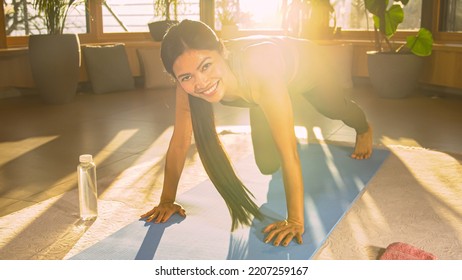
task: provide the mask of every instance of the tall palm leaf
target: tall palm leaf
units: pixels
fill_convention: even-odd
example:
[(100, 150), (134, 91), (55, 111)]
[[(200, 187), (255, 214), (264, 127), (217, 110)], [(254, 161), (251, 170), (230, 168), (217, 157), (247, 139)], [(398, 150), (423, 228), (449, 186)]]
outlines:
[(64, 29), (65, 24), (68, 12), (70, 7), (75, 4), (76, 0), (36, 0), (32, 3), (34, 7), (39, 13), (44, 15), (47, 29), (49, 34), (62, 34)]

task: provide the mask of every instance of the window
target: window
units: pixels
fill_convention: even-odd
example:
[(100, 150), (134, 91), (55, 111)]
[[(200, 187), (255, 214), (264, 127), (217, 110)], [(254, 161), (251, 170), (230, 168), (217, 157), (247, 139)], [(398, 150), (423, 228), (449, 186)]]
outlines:
[[(335, 10), (336, 26), (342, 28), (342, 30), (373, 30), (373, 23), (372, 16), (368, 13), (366, 13), (364, 6), (364, 0), (338, 0), (331, 2)], [(411, 0), (404, 8), (404, 21), (399, 26), (399, 30), (418, 30), (421, 26), (422, 0)], [(393, 1), (389, 1), (390, 6)]]
[[(215, 26), (219, 29), (221, 28), (221, 17), (224, 11), (228, 13), (233, 12), (234, 18), (238, 20), (238, 25), (241, 30), (252, 29), (282, 29), (283, 19), (283, 11), (287, 11), (291, 5), (296, 6), (296, 10), (300, 12), (305, 17), (309, 15), (311, 11), (310, 5), (313, 0), (215, 0), (216, 18)], [(334, 12), (330, 20), (330, 25), (340, 27), (344, 30), (369, 30), (373, 28), (373, 23), (371, 15), (366, 12), (364, 6), (364, 0), (331, 0), (330, 2), (334, 8)], [(398, 27), (402, 30), (416, 30), (420, 28), (422, 5), (422, 0), (412, 0), (404, 8), (405, 15), (404, 22)], [(227, 6), (227, 10), (222, 8)], [(457, 1), (462, 3), (462, 0)]]
[(442, 8), (441, 6), (442, 18), (443, 19), (440, 23), (440, 31), (449, 32), (462, 32), (462, 0), (449, 0), (447, 1), (442, 1)]
[(219, 31), (224, 23), (228, 22), (231, 17), (238, 25), (240, 30), (257, 29), (281, 29), (282, 23), (282, 17), (281, 8), (284, 2), (288, 2), (283, 0), (215, 0), (215, 26)]
[(241, 24), (241, 28), (246, 29), (281, 29), (282, 25), (282, 6), (284, 1), (278, 0), (241, 0), (240, 3)]
[[(43, 16), (39, 15), (34, 8), (31, 0), (4, 0), (5, 31), (7, 36), (23, 36), (33, 34), (45, 34), (47, 33), (45, 20), (44, 20)], [(65, 33), (87, 33), (86, 22), (86, 10), (85, 5), (81, 3), (70, 8), (66, 22), (66, 27), (64, 30)]]
[[(162, 20), (162, 17), (154, 15), (154, 0), (134, 0), (130, 1), (124, 0), (107, 0), (102, 3), (103, 19), (103, 29), (104, 33), (129, 32), (149, 32), (148, 23), (155, 20)], [(200, 16), (199, 5), (199, 0), (180, 0), (178, 7), (178, 20), (184, 19), (186, 18), (198, 20)]]

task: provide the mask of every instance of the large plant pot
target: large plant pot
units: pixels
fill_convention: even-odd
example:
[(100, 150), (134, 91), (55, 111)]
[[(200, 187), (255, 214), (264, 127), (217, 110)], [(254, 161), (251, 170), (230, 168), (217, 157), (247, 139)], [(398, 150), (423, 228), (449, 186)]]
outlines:
[(77, 34), (61, 34), (59, 35), (31, 35), (29, 38), (29, 56), (33, 79), (37, 88), (39, 93), (46, 102), (55, 104), (66, 103), (72, 101), (76, 94), (79, 80), (79, 70), (81, 61), (80, 44)]
[(161, 21), (155, 21), (148, 23), (148, 26), (150, 31), (151, 37), (152, 37), (154, 41), (160, 42), (170, 27), (171, 26), (178, 23), (178, 21), (172, 20), (165, 20)]
[(389, 98), (404, 98), (414, 93), (422, 73), (423, 63), (423, 58), (410, 53), (391, 53), (367, 52), (368, 62), (368, 68), (370, 80), (375, 90), (380, 97)]

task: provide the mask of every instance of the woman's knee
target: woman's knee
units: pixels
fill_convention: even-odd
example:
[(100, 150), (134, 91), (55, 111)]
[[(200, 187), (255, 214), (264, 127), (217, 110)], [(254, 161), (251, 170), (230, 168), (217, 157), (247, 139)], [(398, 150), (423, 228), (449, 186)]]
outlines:
[(280, 167), (280, 163), (279, 161), (274, 159), (270, 160), (258, 160), (257, 158), (256, 163), (261, 173), (265, 175), (269, 175), (273, 174), (278, 171)]
[(253, 141), (254, 155), (256, 163), (261, 173), (267, 175), (272, 174), (278, 170), (280, 166), (279, 154), (275, 146), (274, 140), (270, 136), (265, 138), (253, 136)]

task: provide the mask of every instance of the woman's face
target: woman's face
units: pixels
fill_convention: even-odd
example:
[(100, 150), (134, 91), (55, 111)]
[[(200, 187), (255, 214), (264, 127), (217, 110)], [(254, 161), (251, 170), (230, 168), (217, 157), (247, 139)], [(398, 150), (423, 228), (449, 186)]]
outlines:
[(226, 62), (219, 52), (208, 50), (198, 50), (188, 49), (176, 59), (173, 65), (173, 71), (178, 83), (187, 93), (213, 103), (221, 101), (225, 93), (225, 84), (224, 79), (226, 71)]

